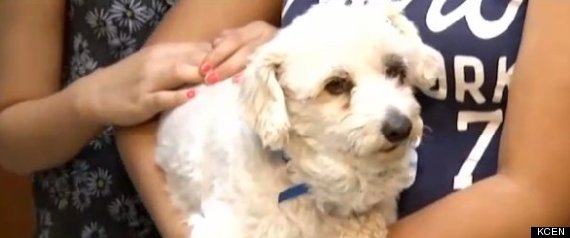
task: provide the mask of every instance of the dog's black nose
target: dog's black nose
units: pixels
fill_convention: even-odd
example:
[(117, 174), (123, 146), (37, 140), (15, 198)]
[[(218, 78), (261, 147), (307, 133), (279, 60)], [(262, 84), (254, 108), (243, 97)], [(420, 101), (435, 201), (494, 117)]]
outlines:
[(402, 141), (406, 139), (410, 134), (412, 127), (412, 123), (410, 119), (406, 116), (399, 112), (395, 110), (389, 110), (387, 115), (383, 123), (381, 130), (382, 133), (387, 140), (393, 143), (397, 143)]

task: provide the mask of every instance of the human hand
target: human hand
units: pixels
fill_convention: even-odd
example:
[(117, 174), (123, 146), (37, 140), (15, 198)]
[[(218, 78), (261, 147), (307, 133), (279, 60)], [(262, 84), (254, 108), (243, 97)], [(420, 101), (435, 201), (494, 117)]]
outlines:
[(277, 28), (263, 21), (255, 21), (240, 28), (227, 30), (223, 31), (218, 38), (213, 41), (213, 49), (206, 57), (200, 66), (200, 72), (205, 78), (206, 83), (211, 84), (218, 82), (221, 79), (227, 78), (241, 72), (249, 62), (250, 55), (261, 45), (267, 42), (273, 38), (277, 32)]
[(184, 87), (202, 83), (203, 78), (198, 71), (198, 65), (211, 49), (211, 45), (207, 43), (175, 43), (149, 46), (109, 67), (101, 69), (70, 85), (78, 90), (78, 105), (81, 116), (96, 123), (104, 125), (131, 126), (145, 122), (161, 112), (175, 107), (185, 102), (196, 95), (195, 89)]

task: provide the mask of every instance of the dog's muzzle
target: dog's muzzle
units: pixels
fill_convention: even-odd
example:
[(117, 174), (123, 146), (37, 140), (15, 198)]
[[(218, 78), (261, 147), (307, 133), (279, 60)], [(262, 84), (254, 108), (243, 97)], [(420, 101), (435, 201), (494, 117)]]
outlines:
[(395, 109), (390, 109), (387, 113), (386, 117), (381, 127), (381, 132), (386, 139), (393, 144), (397, 144), (409, 138), (412, 128), (412, 123), (410, 119), (405, 115)]

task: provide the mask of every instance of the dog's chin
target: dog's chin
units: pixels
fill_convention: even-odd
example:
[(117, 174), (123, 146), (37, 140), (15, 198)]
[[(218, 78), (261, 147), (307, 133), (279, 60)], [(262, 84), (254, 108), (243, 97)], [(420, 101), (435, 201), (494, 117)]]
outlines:
[(406, 150), (406, 149), (410, 147), (413, 142), (412, 138), (398, 143), (381, 143), (367, 151), (359, 153), (358, 157), (368, 158), (366, 157), (386, 157), (386, 156), (390, 157), (393, 155), (399, 154)]
[(399, 147), (402, 146), (401, 143), (396, 143), (398, 144), (388, 144), (381, 147), (375, 152), (378, 154), (385, 154), (390, 153), (394, 151)]
[(416, 147), (421, 137), (421, 134), (412, 134), (410, 137), (403, 141), (396, 143), (391, 143), (387, 142), (381, 145), (375, 152), (377, 154), (388, 154), (401, 150), (401, 148), (405, 149), (413, 147)]

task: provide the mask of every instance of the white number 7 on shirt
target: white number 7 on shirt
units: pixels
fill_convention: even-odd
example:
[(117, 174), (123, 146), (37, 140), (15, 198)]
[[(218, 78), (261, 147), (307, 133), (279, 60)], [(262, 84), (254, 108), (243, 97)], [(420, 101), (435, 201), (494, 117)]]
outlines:
[(466, 131), (470, 123), (479, 123), (483, 122), (487, 124), (484, 129), (467, 158), (462, 165), (458, 173), (454, 178), (454, 182), (453, 187), (455, 190), (469, 187), (473, 181), (472, 175), (477, 165), (494, 136), (498, 130), (503, 120), (503, 114), (501, 109), (489, 112), (461, 111), (458, 114), (458, 118), (457, 127), (459, 131)]

